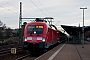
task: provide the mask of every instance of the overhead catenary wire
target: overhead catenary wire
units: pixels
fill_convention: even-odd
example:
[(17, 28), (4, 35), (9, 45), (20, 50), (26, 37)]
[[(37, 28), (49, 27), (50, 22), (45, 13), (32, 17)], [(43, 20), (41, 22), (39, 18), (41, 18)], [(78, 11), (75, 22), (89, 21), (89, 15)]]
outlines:
[(38, 0), (43, 8), (48, 12), (48, 14), (52, 16), (48, 10), (47, 11), (47, 7), (46, 9), (45, 7), (40, 0)]
[[(6, 21), (10, 21), (11, 20), (13, 21), (15, 19), (15, 21), (17, 21), (16, 18), (18, 19), (18, 15), (20, 14), (18, 13), (19, 11), (18, 11), (18, 7), (15, 6), (6, 0), (3, 0), (3, 1), (5, 5), (0, 5), (0, 7), (2, 10), (0, 10), (3, 15), (3, 16), (2, 15), (0, 16), (1, 17), (1, 20), (6, 20)], [(44, 12), (42, 10), (40, 10), (40, 8), (37, 6), (39, 10), (38, 10), (39, 12), (42, 11), (45, 16), (48, 15)], [(30, 10), (31, 7), (27, 7), (27, 8), (25, 7), (27, 9), (28, 12), (28, 9)], [(11, 16), (14, 17), (16, 16), (16, 18), (11, 18)], [(10, 7), (12, 7), (10, 8)], [(12, 8), (14, 8), (12, 9)], [(30, 14), (28, 13), (28, 14)], [(35, 14), (35, 15), (37, 15)], [(14, 15), (16, 15), (14, 16)], [(28, 8), (28, 9), (27, 9)], [(14, 10), (13, 9), (14, 9)], [(36, 10), (36, 9), (35, 9)], [(40, 11), (39, 10), (40, 10)], [(3, 14), (4, 13), (4, 14)]]
[(30, 0), (41, 12), (46, 16), (48, 15), (44, 12), (43, 11), (43, 10), (38, 7), (32, 0)]
[[(14, 12), (9, 9), (2, 6), (0, 6), (0, 7), (9, 11), (10, 12), (14, 13), (16, 15), (18, 14)], [(4, 16), (1, 16), (4, 18), (10, 20), (8, 17)], [(6, 12), (6, 11), (5, 10), (5, 12)]]
[[(12, 13), (17, 15), (18, 17), (19, 13), (17, 12), (15, 12), (10, 9), (11, 8), (6, 8), (2, 6), (0, 6), (2, 8), (7, 11), (13, 12)], [(18, 10), (18, 8), (11, 4), (7, 1), (6, 0), (2, 0), (5, 2), (9, 5), (15, 8), (15, 10)], [(11, 19), (5, 16), (2, 17), (9, 20)], [(25, 14), (25, 13), (24, 12), (24, 14)]]
[[(6, 21), (16, 21), (16, 19), (15, 20), (11, 18), (11, 19), (9, 17), (5, 16), (5, 15), (8, 15), (6, 14), (7, 12), (11, 12), (14, 15), (18, 16), (18, 13), (10, 9), (11, 8), (5, 7), (1, 5), (0, 8), (5, 9), (0, 11), (0, 12), (3, 12), (3, 14), (5, 13), (5, 15), (4, 15), (1, 17), (1, 20), (3, 21), (4, 20), (6, 19)], [(4, 0), (3, 1), (6, 2), (6, 4), (8, 4), (9, 5), (10, 4), (10, 6), (14, 7), (15, 8), (17, 9), (16, 7), (10, 4), (10, 3)], [(9, 15), (12, 16), (12, 15)], [(4, 10), (6, 10), (4, 11)], [(5, 13), (6, 12), (6, 13)], [(2, 19), (3, 18), (3, 19)]]
[(19, 13), (17, 13), (13, 11), (8, 8), (6, 8), (2, 6), (0, 6), (0, 7), (9, 11), (12, 12), (17, 15)]
[[(9, 1), (3, 0), (5, 2), (11, 6), (17, 9), (18, 9), (18, 8), (8, 2)], [(12, 12), (18, 15), (18, 12), (15, 12), (8, 8), (7, 10)], [(4, 7), (3, 6), (3, 8), (4, 8)], [(6, 9), (6, 8), (5, 7), (5, 9)]]
[(18, 9), (18, 8), (11, 4), (5, 0), (2, 1), (4, 1), (8, 4)]
[[(41, 9), (32, 0), (30, 0), (45, 16), (49, 16)], [(14, 14), (19, 14), (18, 13), (11, 10), (10, 8), (5, 8), (3, 7), (4, 9), (7, 9), (9, 11), (13, 12)], [(3, 0), (5, 2), (10, 5), (17, 9), (18, 8), (8, 2), (9, 1)], [(30, 10), (31, 7), (28, 6), (27, 8)], [(43, 4), (38, 0), (40, 3)], [(26, 4), (25, 4), (26, 5)], [(29, 8), (28, 7), (29, 7)], [(33, 8), (34, 9), (34, 8)], [(35, 9), (36, 10), (36, 9)], [(24, 14), (25, 14), (25, 13)]]
[[(25, 7), (26, 8), (27, 8), (30, 12), (32, 8), (33, 9), (37, 11), (37, 10), (27, 4), (24, 4), (23, 2), (23, 4)], [(38, 16), (36, 13), (35, 16)], [(28, 14), (30, 14), (29, 12)], [(39, 11), (38, 10), (38, 12), (39, 12)]]
[[(6, 3), (12, 6), (17, 9), (18, 9), (18, 8), (8, 2), (9, 1), (4, 0)], [(28, 9), (30, 10), (29, 7)], [(23, 14), (25, 14), (24, 12)], [(25, 6), (25, 8), (26, 8), (26, 7)], [(28, 14), (29, 14), (29, 13), (28, 12)]]

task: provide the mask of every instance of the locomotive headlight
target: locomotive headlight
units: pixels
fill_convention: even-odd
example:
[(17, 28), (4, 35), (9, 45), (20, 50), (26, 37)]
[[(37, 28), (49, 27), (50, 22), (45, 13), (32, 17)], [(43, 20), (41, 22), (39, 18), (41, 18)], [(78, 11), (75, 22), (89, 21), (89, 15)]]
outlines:
[(45, 38), (43, 38), (42, 41), (45, 42)]
[(27, 38), (25, 38), (25, 41), (27, 41)]
[(34, 31), (34, 34), (36, 34), (36, 31)]

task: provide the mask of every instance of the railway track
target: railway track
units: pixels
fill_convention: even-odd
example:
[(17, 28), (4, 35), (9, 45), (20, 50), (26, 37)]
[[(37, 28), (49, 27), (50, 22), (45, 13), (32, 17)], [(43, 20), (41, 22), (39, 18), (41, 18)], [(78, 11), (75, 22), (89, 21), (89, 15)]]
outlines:
[(11, 52), (11, 48), (16, 48), (16, 50), (17, 52), (21, 50), (22, 50), (22, 46), (19, 45), (15, 46), (15, 45), (11, 47), (10, 46), (6, 46), (3, 48), (2, 46), (0, 49), (1, 49), (0, 52), (0, 56), (3, 55), (12, 53)]
[[(12, 60), (33, 60), (36, 59), (37, 57), (41, 55), (38, 55), (38, 56), (32, 56), (33, 55), (28, 54), (22, 49), (22, 47), (17, 47), (17, 53), (16, 54), (11, 54), (11, 48), (4, 49), (0, 50), (0, 59), (5, 60), (5, 58), (7, 58), (7, 60), (12, 59)], [(10, 57), (9, 59), (8, 57)], [(53, 47), (54, 48), (54, 47)], [(41, 54), (42, 55), (42, 54)]]
[[(11, 51), (10, 47), (9, 49), (1, 50), (0, 49), (0, 54), (4, 54), (12, 52)], [(22, 48), (18, 48), (17, 51), (22, 50)]]
[[(25, 58), (27, 60), (28, 59), (33, 60), (37, 57), (33, 57), (29, 55), (31, 54), (27, 54), (27, 52), (23, 50), (21, 45), (16, 45), (18, 46), (15, 45), (11, 46), (7, 45), (9, 46), (4, 45), (1, 47), (0, 45), (1, 50), (0, 51), (0, 59), (2, 60), (12, 60), (10, 59), (15, 60), (21, 60)], [(16, 48), (16, 52), (18, 53), (15, 54), (11, 54), (11, 48)], [(8, 58), (8, 57), (9, 57), (10, 58)], [(7, 59), (6, 59), (6, 58), (7, 58)]]
[(28, 54), (23, 50), (18, 51), (16, 54), (10, 54), (12, 53), (0, 55), (0, 60), (15, 60), (20, 57)]
[[(21, 45), (11, 45), (13, 46), (7, 45), (9, 46), (4, 45), (1, 47), (0, 45), (1, 50), (0, 51), (0, 60), (14, 60), (18, 58), (27, 54), (27, 53), (23, 50)], [(11, 53), (11, 50), (12, 48), (16, 48), (16, 53), (14, 54)], [(8, 57), (9, 57), (9, 58), (8, 59)]]
[(49, 52), (49, 51), (59, 45), (57, 43), (55, 46), (50, 48), (47, 52), (39, 54), (40, 55), (33, 55), (35, 56), (28, 54), (26, 55), (18, 58), (15, 60), (33, 60), (46, 53)]
[(21, 60), (31, 55), (29, 54), (26, 55), (18, 58), (15, 60)]
[(18, 46), (22, 46), (19, 44), (13, 44), (9, 45), (0, 45), (0, 50), (2, 48), (13, 47)]
[(26, 55), (18, 58), (15, 60), (33, 60), (38, 57), (29, 56), (31, 55), (29, 54)]

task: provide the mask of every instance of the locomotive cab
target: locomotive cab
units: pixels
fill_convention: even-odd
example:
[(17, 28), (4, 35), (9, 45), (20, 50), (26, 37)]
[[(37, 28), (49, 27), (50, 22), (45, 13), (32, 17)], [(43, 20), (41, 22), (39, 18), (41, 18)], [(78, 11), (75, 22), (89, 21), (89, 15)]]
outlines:
[(24, 31), (24, 44), (23, 48), (25, 49), (29, 49), (32, 50), (30, 49), (35, 48), (36, 49), (37, 48), (41, 48), (42, 49), (46, 47), (46, 43), (44, 42), (46, 42), (46, 38), (48, 29), (48, 25), (44, 22), (31, 22), (27, 24)]

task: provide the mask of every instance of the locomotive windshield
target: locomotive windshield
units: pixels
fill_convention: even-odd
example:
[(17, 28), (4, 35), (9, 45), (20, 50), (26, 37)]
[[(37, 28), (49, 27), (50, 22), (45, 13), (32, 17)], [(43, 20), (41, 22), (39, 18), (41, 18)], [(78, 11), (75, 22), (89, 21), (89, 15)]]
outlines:
[(28, 26), (28, 34), (43, 34), (43, 26)]

